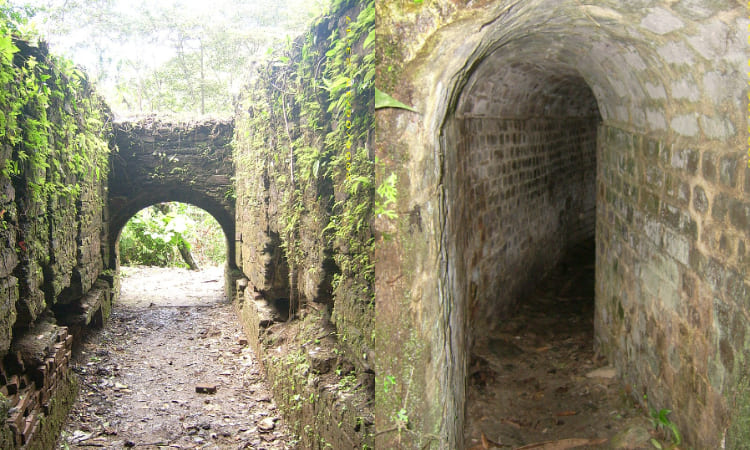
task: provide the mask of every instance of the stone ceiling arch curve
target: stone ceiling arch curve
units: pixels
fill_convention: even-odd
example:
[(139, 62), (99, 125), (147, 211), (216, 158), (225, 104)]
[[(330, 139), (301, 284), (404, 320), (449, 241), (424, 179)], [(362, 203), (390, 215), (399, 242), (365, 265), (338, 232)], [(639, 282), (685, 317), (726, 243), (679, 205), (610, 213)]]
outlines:
[(115, 124), (114, 144), (116, 148), (111, 157), (112, 167), (109, 180), (110, 252), (109, 257), (112, 268), (117, 266), (117, 244), (122, 228), (139, 210), (155, 204), (172, 201), (192, 204), (204, 210), (217, 220), (225, 234), (227, 246), (227, 260), (230, 268), (235, 268), (235, 211), (232, 152), (231, 144), (234, 131), (233, 121), (210, 119), (199, 122), (173, 123), (147, 118), (136, 122), (123, 122)]

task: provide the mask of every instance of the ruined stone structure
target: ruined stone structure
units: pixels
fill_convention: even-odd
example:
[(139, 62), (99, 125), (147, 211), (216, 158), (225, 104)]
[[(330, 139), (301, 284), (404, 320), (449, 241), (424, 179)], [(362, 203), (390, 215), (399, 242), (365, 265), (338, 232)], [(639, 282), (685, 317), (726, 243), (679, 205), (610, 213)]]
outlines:
[[(378, 51), (381, 57), (380, 87), (420, 112), (385, 109), (378, 116), (378, 158), (399, 178), (399, 219), (377, 221), (379, 230), (392, 236), (378, 247), (376, 262), (377, 323), (383, 327), (377, 349), (379, 377), (413, 378), (410, 387), (376, 412), (378, 430), (392, 427), (391, 412), (408, 403), (414, 447), (460, 448), (463, 438), (468, 364), (473, 347), (516, 305), (521, 293), (556, 262), (566, 247), (585, 237), (596, 237), (595, 347), (613, 364), (638, 401), (647, 393), (649, 404), (674, 410), (672, 418), (695, 448), (740, 448), (750, 441), (749, 327), (750, 319), (750, 170), (746, 153), (745, 34), (748, 24), (745, 5), (735, 1), (681, 0), (677, 1), (595, 2), (532, 0), (467, 3), (438, 0), (417, 5), (410, 2), (377, 2)], [(394, 436), (383, 436), (377, 447), (391, 448)]]
[[(4, 117), (14, 117), (0, 142), (0, 159), (4, 169), (0, 174), (0, 321), (0, 414), (0, 448), (52, 449), (78, 387), (69, 367), (73, 342), (88, 326), (100, 326), (106, 321), (118, 289), (116, 271), (118, 266), (117, 239), (124, 224), (141, 208), (164, 201), (187, 201), (207, 210), (219, 221), (228, 239), (234, 239), (234, 211), (231, 152), (232, 121), (207, 121), (200, 123), (174, 125), (151, 120), (113, 125), (108, 111), (83, 80), (68, 84), (74, 74), (60, 72), (54, 59), (43, 50), (20, 40), (14, 66), (2, 66), (3, 71), (14, 73), (32, 56), (46, 65), (37, 73), (33, 69), (18, 75), (18, 82), (3, 87), (5, 95), (0, 104)], [(17, 86), (31, 86), (39, 80), (58, 80), (54, 97), (33, 97), (45, 91), (20, 91)], [(228, 285), (233, 286), (231, 264), (227, 266)], [(233, 246), (228, 244), (230, 262)]]
[(158, 203), (174, 201), (193, 204), (205, 210), (215, 218), (224, 232), (227, 242), (229, 268), (233, 267), (234, 255), (235, 224), (232, 152), (231, 145), (234, 129), (232, 121), (210, 120), (193, 123), (171, 123), (150, 118), (135, 122), (121, 122), (114, 125), (114, 145), (118, 150), (113, 154), (109, 188), (108, 207), (110, 215), (110, 267), (115, 267), (118, 259), (117, 243), (123, 227), (139, 210)]
[[(265, 365), (278, 402), (307, 447), (398, 448), (462, 448), (470, 359), (489, 331), (510, 314), (537, 280), (556, 265), (567, 249), (588, 238), (596, 241), (595, 347), (615, 368), (638, 402), (647, 394), (649, 407), (668, 408), (690, 447), (740, 449), (750, 441), (750, 170), (747, 151), (746, 8), (736, 0), (513, 0), (478, 1), (426, 0), (422, 2), (377, 1), (377, 87), (418, 110), (383, 109), (377, 113), (376, 132), (362, 129), (343, 147), (335, 130), (350, 121), (364, 129), (372, 115), (369, 99), (337, 97), (350, 108), (336, 118), (322, 79), (331, 80), (337, 50), (364, 56), (368, 32), (360, 30), (356, 41), (346, 42), (354, 16), (369, 24), (363, 4), (342, 1), (342, 11), (317, 23), (310, 39), (294, 41), (296, 66), (272, 61), (238, 120), (180, 124), (151, 119), (115, 125), (87, 88), (41, 99), (43, 89), (20, 90), (13, 76), (4, 81), (0, 110), (11, 119), (0, 139), (0, 168), (19, 161), (21, 169), (0, 171), (0, 414), (11, 420), (0, 426), (0, 448), (48, 448), (76, 391), (67, 366), (71, 344), (84, 327), (104, 323), (117, 290), (117, 238), (124, 224), (140, 209), (166, 200), (193, 203), (217, 218), (228, 240), (228, 268), (245, 276), (230, 286), (248, 336)], [(22, 67), (30, 54), (46, 61), (46, 52), (22, 43), (12, 63), (0, 57), (0, 70)], [(398, 192), (392, 206), (380, 190), (390, 179)], [(35, 124), (44, 119), (59, 125), (40, 133)], [(51, 61), (48, 76), (62, 78)], [(356, 232), (346, 240), (346, 220)], [(267, 350), (284, 348), (283, 359)]]
[[(68, 331), (101, 322), (109, 309), (113, 278), (105, 273), (107, 228), (105, 205), (108, 160), (109, 116), (101, 102), (79, 76), (62, 70), (44, 48), (15, 40), (18, 49), (11, 62), (4, 59), (0, 65), (2, 76), (0, 108), (3, 120), (0, 144), (0, 298), (0, 448), (52, 448), (75, 395), (76, 383), (68, 367), (72, 338)], [(45, 81), (49, 83), (47, 92), (37, 86)]]
[[(290, 138), (290, 126), (301, 150), (322, 151), (321, 133), (333, 131), (329, 124), (313, 133), (299, 133), (306, 121), (299, 104), (257, 127), (246, 124), (235, 134), (234, 121), (210, 120), (188, 123), (174, 123), (150, 117), (138, 121), (113, 123), (103, 104), (84, 86), (83, 92), (64, 92), (51, 99), (33, 97), (41, 91), (33, 83), (56, 82), (55, 62), (29, 43), (18, 41), (21, 51), (11, 67), (0, 57), (0, 69), (19, 72), (30, 54), (52, 66), (50, 78), (45, 71), (24, 82), (6, 84), (0, 102), (4, 117), (15, 117), (22, 108), (30, 121), (1, 135), (0, 167), (20, 166), (22, 170), (0, 171), (0, 324), (0, 419), (0, 448), (52, 448), (77, 389), (69, 364), (73, 342), (89, 327), (105, 324), (119, 289), (118, 239), (124, 225), (140, 209), (166, 201), (188, 202), (205, 210), (219, 222), (227, 239), (227, 293), (233, 296), (240, 267), (248, 278), (238, 282), (237, 309), (254, 347), (265, 364), (279, 404), (303, 443), (311, 448), (365, 446), (372, 442), (374, 420), (370, 411), (374, 381), (372, 343), (372, 295), (363, 272), (349, 268), (335, 290), (331, 279), (343, 271), (333, 263), (334, 244), (323, 233), (336, 201), (331, 195), (348, 196), (329, 172), (315, 180), (333, 156), (329, 154), (303, 177), (304, 164), (283, 159), (289, 153), (275, 154), (279, 130), (285, 130), (284, 139)], [(347, 39), (349, 23), (361, 13), (362, 6), (352, 1), (339, 3), (340, 11), (317, 22), (311, 33), (296, 40), (297, 45), (311, 45), (306, 61), (298, 50), (280, 77), (291, 77), (298, 63), (312, 69), (299, 84), (311, 92), (310, 104), (320, 115), (320, 124), (328, 120), (320, 69), (332, 33)], [(372, 115), (370, 94), (355, 101), (360, 105), (346, 114), (364, 116), (356, 145), (365, 156)], [(284, 200), (298, 188), (306, 208), (298, 228), (289, 236), (285, 221), (298, 206)], [(371, 27), (373, 8), (358, 25), (358, 52)], [(246, 164), (234, 172), (232, 145), (237, 145)], [(240, 178), (242, 210), (235, 214), (235, 176)], [(276, 92), (275, 80), (255, 85), (258, 92)], [(243, 147), (246, 136), (255, 136), (269, 145)], [(355, 253), (349, 249), (346, 257), (367, 261), (367, 246)], [(268, 347), (278, 348), (286, 345), (284, 360), (267, 353)], [(340, 42), (338, 49), (340, 66), (351, 55)], [(361, 189), (362, 205), (370, 205), (371, 190)], [(288, 263), (289, 237), (295, 236), (294, 257)], [(254, 151), (261, 151), (263, 164), (253, 165)], [(29, 153), (45, 156), (23, 164)], [(369, 243), (369, 227), (365, 227), (360, 238)], [(302, 317), (298, 311), (301, 302), (309, 303)], [(65, 82), (80, 74), (62, 73)], [(49, 133), (34, 127), (41, 122)], [(17, 86), (32, 86), (27, 92)]]
[[(250, 341), (265, 367), (278, 404), (293, 432), (299, 436), (301, 448), (372, 448), (374, 424), (371, 409), (375, 383), (373, 342), (374, 314), (371, 280), (369, 212), (372, 206), (372, 173), (369, 154), (372, 119), (372, 83), (363, 83), (363, 74), (374, 65), (364, 62), (363, 44), (371, 29), (374, 11), (370, 2), (338, 1), (339, 12), (316, 20), (309, 33), (294, 40), (287, 64), (272, 59), (243, 96), (236, 121), (235, 154), (237, 199), (237, 265), (245, 278), (238, 281), (237, 308)], [(337, 78), (359, 87), (339, 90), (339, 98), (322, 86)], [(348, 79), (347, 68), (345, 61), (360, 74)], [(362, 187), (351, 186), (361, 170)], [(349, 107), (333, 107), (337, 99)], [(362, 160), (352, 162), (358, 152)]]

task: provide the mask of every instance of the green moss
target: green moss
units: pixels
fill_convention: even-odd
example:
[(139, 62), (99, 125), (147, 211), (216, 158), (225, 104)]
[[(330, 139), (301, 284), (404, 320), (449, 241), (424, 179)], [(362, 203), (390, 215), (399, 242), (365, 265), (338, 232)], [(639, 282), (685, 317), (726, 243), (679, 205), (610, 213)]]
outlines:
[[(238, 178), (267, 179), (272, 191), (278, 192), (278, 215), (271, 218), (273, 231), (278, 232), (289, 273), (288, 286), (301, 286), (309, 279), (322, 286), (322, 278), (329, 277), (335, 307), (334, 316), (341, 336), (346, 336), (351, 355), (359, 357), (369, 352), (372, 320), (374, 268), (372, 262), (373, 241), (371, 227), (375, 189), (374, 164), (369, 138), (373, 127), (374, 31), (374, 2), (346, 1), (334, 2), (332, 13), (313, 25), (310, 33), (292, 42), (286, 49), (272, 55), (263, 71), (244, 99), (244, 113), (238, 118), (234, 146)], [(248, 183), (239, 183), (236, 192), (238, 203), (260, 208), (269, 188)], [(322, 268), (327, 255), (331, 255), (336, 268)], [(292, 290), (292, 296), (316, 295)]]
[(731, 417), (731, 424), (727, 432), (726, 443), (726, 448), (743, 448), (750, 440), (750, 378), (746, 375), (737, 385), (734, 390), (735, 394), (734, 406)]

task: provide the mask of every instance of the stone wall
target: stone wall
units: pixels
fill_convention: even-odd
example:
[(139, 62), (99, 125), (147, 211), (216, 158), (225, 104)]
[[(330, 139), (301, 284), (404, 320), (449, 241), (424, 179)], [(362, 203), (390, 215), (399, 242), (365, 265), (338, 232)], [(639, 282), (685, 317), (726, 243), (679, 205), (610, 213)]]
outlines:
[[(470, 273), (461, 265), (475, 254), (499, 252), (493, 243), (467, 239), (461, 208), (471, 201), (471, 173), (461, 173), (462, 143), (475, 138), (473, 126), (455, 121), (488, 117), (526, 121), (526, 128), (541, 118), (555, 119), (591, 110), (591, 98), (603, 121), (597, 136), (597, 285), (596, 336), (598, 348), (613, 362), (639, 402), (647, 392), (649, 407), (673, 409), (672, 417), (692, 447), (701, 448), (738, 448), (745, 444), (750, 416), (747, 372), (748, 224), (747, 158), (745, 154), (747, 97), (742, 66), (748, 63), (743, 34), (748, 22), (744, 6), (732, 1), (683, 1), (596, 2), (531, 0), (472, 3), (439, 0), (421, 3), (378, 2), (379, 87), (420, 113), (388, 109), (378, 113), (377, 157), (400, 179), (397, 219), (376, 221), (377, 231), (392, 238), (378, 247), (376, 257), (377, 322), (388, 330), (378, 334), (378, 429), (394, 428), (393, 412), (407, 404), (412, 433), (398, 436), (434, 448), (460, 448), (465, 400), (467, 357), (471, 342)], [(379, 447), (395, 445), (395, 435), (383, 435)], [(394, 389), (381, 389), (388, 377), (398, 380)], [(544, 239), (561, 239), (558, 233)]]
[[(305, 448), (361, 448), (372, 444), (373, 421), (369, 410), (374, 382), (372, 266), (372, 236), (370, 222), (375, 190), (370, 137), (372, 122), (372, 51), (364, 49), (374, 18), (373, 2), (337, 1), (334, 11), (316, 21), (306, 34), (295, 39), (291, 48), (272, 54), (242, 96), (235, 134), (235, 154), (237, 197), (237, 264), (248, 279), (241, 280), (237, 306), (250, 339), (256, 346), (282, 410)], [(294, 398), (316, 398), (314, 403), (301, 403)]]
[[(105, 205), (109, 147), (108, 142), (111, 132), (109, 112), (89, 87), (85, 78), (68, 63), (51, 56), (43, 46), (13, 38), (16, 49), (0, 58), (0, 109), (3, 120), (0, 141), (0, 314), (0, 415), (10, 420), (0, 422), (0, 447), (15, 448), (25, 445), (29, 448), (49, 447), (56, 439), (74, 396), (75, 385), (68, 368), (72, 338), (67, 329), (86, 325), (96, 318), (102, 323), (110, 301), (111, 283), (100, 277), (106, 266), (106, 245), (107, 233)], [(10, 32), (2, 24), (3, 39)]]
[[(227, 240), (228, 262), (233, 268), (235, 245), (233, 166), (231, 143), (234, 130), (233, 121), (212, 119), (193, 122), (173, 122), (149, 117), (133, 122), (119, 122), (114, 125), (114, 144), (118, 149), (117, 154), (113, 156), (109, 189), (110, 226), (112, 231), (108, 245), (110, 250), (110, 263), (113, 268), (117, 263), (117, 243), (121, 230), (130, 218), (141, 209), (158, 203), (174, 201), (193, 204), (203, 209), (213, 216), (222, 228)], [(233, 283), (227, 295), (232, 295)]]
[(702, 151), (691, 145), (670, 145), (613, 127), (605, 127), (601, 136), (598, 191), (597, 250), (597, 308), (596, 321), (598, 345), (621, 370), (623, 379), (656, 404), (669, 404), (673, 410), (681, 412), (680, 426), (700, 449), (715, 445), (716, 430), (725, 430), (730, 425), (729, 442), (747, 442), (747, 416), (730, 416), (732, 407), (747, 408), (746, 371), (750, 349), (747, 343), (748, 260), (745, 248), (750, 231), (750, 207), (748, 191), (740, 185), (749, 170), (739, 162), (743, 156), (738, 152), (723, 152), (718, 159), (711, 145)]

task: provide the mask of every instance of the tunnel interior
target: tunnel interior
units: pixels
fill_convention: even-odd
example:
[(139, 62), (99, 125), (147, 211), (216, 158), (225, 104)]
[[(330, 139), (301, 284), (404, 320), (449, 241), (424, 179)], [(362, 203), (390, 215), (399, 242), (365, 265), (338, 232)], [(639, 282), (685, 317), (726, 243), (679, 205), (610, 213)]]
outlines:
[(569, 251), (594, 239), (596, 216), (596, 156), (598, 127), (601, 121), (596, 99), (585, 80), (575, 70), (553, 65), (546, 66), (491, 55), (476, 70), (465, 87), (457, 108), (450, 137), (455, 140), (458, 172), (456, 178), (458, 219), (465, 225), (457, 238), (457, 252), (466, 265), (463, 271), (468, 277), (462, 284), (467, 295), (468, 319), (471, 324), (470, 346), (480, 345), (484, 335), (496, 327), (546, 275), (552, 273)]
[[(507, 55), (506, 48), (489, 55), (474, 70), (463, 89), (454, 114), (445, 129), (449, 148), (454, 147), (457, 170), (453, 180), (455, 200), (456, 240), (457, 268), (459, 293), (466, 308), (466, 335), (468, 356), (465, 431), (465, 445), (470, 448), (484, 429), (508, 429), (504, 443), (515, 435), (517, 444), (527, 443), (512, 424), (488, 420), (488, 397), (509, 405), (509, 380), (528, 379), (521, 374), (536, 357), (549, 358), (553, 347), (565, 341), (564, 357), (594, 357), (594, 288), (597, 164), (597, 135), (602, 118), (593, 91), (573, 64), (564, 64), (565, 58), (535, 60)], [(508, 412), (494, 411), (498, 419)], [(534, 409), (533, 400), (523, 407)]]

